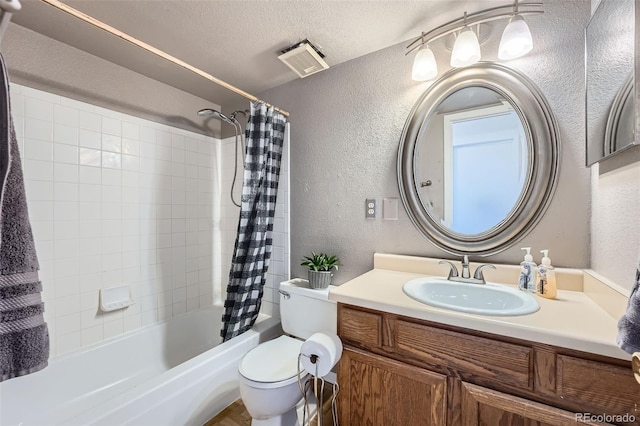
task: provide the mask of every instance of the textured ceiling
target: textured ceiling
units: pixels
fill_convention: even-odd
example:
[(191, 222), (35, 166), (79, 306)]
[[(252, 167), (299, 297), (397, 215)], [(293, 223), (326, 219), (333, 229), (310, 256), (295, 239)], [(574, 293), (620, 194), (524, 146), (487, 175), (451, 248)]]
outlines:
[[(254, 95), (297, 78), (298, 77), (276, 58), (281, 50), (307, 37), (325, 53), (327, 63), (332, 66), (410, 39), (436, 26), (461, 16), (466, 9), (469, 13), (488, 7), (510, 2), (502, 0), (342, 1), (262, 1), (240, 0), (180, 1), (158, 0), (78, 0), (65, 2), (96, 18)], [(237, 101), (239, 96), (229, 91), (66, 14), (38, 0), (22, 0), (23, 10), (14, 15), (13, 22), (99, 57), (221, 105)]]

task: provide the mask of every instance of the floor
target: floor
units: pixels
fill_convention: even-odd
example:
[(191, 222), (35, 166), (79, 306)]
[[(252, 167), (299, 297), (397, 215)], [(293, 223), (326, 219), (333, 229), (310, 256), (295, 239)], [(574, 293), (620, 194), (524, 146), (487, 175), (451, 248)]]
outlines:
[[(207, 422), (202, 426), (251, 426), (251, 418), (247, 412), (240, 398), (231, 405), (225, 409), (215, 417)], [(331, 392), (325, 391), (324, 395), (323, 418), (322, 426), (333, 426), (333, 421), (331, 407)], [(318, 426), (318, 421), (317, 416), (311, 419), (310, 426)]]
[(215, 417), (207, 422), (204, 426), (250, 426), (251, 422), (251, 419), (240, 399), (238, 399), (231, 405), (225, 409)]

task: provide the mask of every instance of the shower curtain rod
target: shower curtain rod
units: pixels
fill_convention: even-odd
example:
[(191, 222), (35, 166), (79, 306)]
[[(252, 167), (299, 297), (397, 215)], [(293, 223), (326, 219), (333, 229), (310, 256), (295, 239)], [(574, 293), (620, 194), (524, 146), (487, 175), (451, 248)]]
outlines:
[[(275, 110), (288, 117), (289, 113), (266, 102), (249, 93), (219, 79), (214, 76), (167, 53), (129, 35), (105, 23), (70, 6), (57, 0), (40, 0), (83, 21), (111, 34), (143, 49), (196, 74), (214, 83), (227, 89), (252, 101), (262, 102), (269, 106), (273, 106)], [(0, 0), (0, 2), (6, 2), (7, 0)], [(12, 1), (18, 0), (8, 0)]]

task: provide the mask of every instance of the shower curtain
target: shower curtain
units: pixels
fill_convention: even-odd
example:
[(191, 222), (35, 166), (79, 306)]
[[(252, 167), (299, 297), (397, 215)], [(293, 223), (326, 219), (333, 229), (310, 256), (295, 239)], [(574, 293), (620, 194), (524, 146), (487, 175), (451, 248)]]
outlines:
[(246, 130), (246, 147), (240, 217), (227, 290), (221, 335), (224, 342), (250, 329), (258, 316), (263, 294), (263, 288), (271, 254), (272, 234), (286, 120), (282, 114), (275, 112), (274, 107), (268, 107), (263, 103), (257, 102), (251, 104), (251, 112)]

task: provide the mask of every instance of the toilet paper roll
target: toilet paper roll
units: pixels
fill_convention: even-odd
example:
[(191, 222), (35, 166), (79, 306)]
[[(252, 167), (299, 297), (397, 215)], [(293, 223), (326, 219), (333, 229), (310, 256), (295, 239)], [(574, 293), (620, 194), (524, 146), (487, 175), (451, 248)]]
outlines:
[[(337, 363), (341, 356), (343, 347), (341, 341), (336, 334), (315, 333), (302, 344), (300, 352), (303, 356), (300, 357), (300, 361), (304, 369), (310, 374), (315, 376), (317, 371), (317, 377), (325, 377)], [(315, 364), (313, 361), (315, 358)]]
[(640, 352), (635, 352), (632, 357), (632, 370), (635, 378), (638, 383), (640, 383)]

